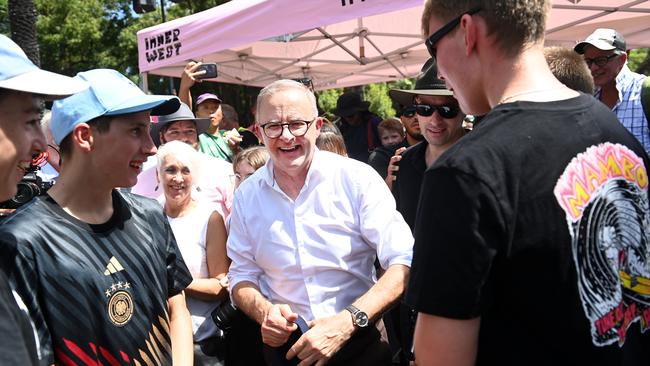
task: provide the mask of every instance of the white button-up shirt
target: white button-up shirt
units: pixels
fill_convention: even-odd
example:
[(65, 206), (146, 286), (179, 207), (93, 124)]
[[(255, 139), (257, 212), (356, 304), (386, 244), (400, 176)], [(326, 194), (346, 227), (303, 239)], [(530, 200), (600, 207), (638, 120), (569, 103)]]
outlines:
[(394, 199), (383, 180), (369, 165), (325, 151), (316, 151), (304, 185), (294, 202), (279, 187), (273, 177), (273, 165), (271, 160), (242, 184), (235, 193), (227, 249), (232, 262), (229, 272), (230, 286), (234, 289), (242, 280), (257, 284), (263, 295), (273, 303), (289, 304), (294, 311), (308, 320), (334, 315), (365, 293), (377, 281), (373, 263), (377, 257), (383, 269), (398, 264), (410, 266), (414, 239), (409, 228), (396, 208)]

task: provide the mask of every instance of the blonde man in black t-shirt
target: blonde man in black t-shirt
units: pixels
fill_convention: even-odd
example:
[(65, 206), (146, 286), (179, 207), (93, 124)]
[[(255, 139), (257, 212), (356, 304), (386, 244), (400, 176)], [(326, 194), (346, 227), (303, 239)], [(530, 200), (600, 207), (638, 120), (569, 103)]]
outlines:
[(445, 153), (425, 172), (415, 226), (415, 247), (406, 301), (419, 312), (415, 333), (415, 360), (418, 365), (647, 365), (650, 358), (649, 306), (650, 256), (648, 249), (648, 157), (639, 142), (625, 130), (607, 108), (590, 96), (570, 90), (553, 76), (543, 55), (544, 32), (550, 1), (426, 0), (422, 23), (428, 50), (437, 60), (438, 74), (454, 92), (462, 110), (473, 115), (486, 115), (474, 129)]

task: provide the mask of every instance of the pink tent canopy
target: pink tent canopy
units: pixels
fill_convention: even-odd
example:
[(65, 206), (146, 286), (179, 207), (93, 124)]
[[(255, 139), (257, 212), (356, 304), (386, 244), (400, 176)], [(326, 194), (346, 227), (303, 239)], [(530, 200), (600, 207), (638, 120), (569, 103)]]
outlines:
[[(278, 78), (312, 78), (316, 89), (359, 85), (416, 76), (428, 56), (420, 35), (420, 18), (422, 11), (422, 0), (314, 0), (305, 1), (284, 0), (234, 0), (223, 5), (196, 14), (142, 30), (137, 34), (140, 72), (179, 77), (185, 64), (191, 59), (206, 62), (216, 62), (219, 66), (219, 77), (214, 81), (263, 87)], [(598, 0), (554, 0), (547, 27), (547, 43), (571, 46), (599, 27), (617, 28), (626, 37), (629, 48), (650, 47), (650, 1)]]

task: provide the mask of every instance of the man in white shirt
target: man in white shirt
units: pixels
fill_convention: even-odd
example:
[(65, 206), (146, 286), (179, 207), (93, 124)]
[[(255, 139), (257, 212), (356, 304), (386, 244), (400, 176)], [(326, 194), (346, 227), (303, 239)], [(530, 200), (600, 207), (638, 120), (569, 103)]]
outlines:
[[(288, 360), (296, 357), (302, 361), (299, 365), (324, 364), (390, 364), (390, 353), (373, 324), (402, 294), (408, 277), (412, 254), (413, 238), (401, 215), (396, 211), (394, 199), (379, 175), (368, 165), (324, 151), (317, 150), (315, 142), (323, 122), (318, 116), (314, 94), (301, 84), (290, 80), (279, 80), (260, 91), (257, 102), (257, 122), (271, 157), (268, 163), (242, 184), (235, 193), (227, 255), (233, 260), (229, 274), (233, 300), (240, 309), (260, 324), (263, 342), (270, 347), (282, 347), (297, 328), (298, 315), (307, 320), (310, 329), (297, 340), (285, 355)], [(376, 257), (385, 271), (377, 281), (373, 265)]]

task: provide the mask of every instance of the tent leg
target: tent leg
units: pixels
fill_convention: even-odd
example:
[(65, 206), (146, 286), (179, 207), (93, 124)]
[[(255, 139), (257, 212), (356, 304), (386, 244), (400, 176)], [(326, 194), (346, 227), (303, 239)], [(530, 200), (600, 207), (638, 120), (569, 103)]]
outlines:
[(148, 85), (148, 73), (146, 72), (142, 72), (144, 73), (140, 73), (140, 87), (143, 91), (145, 94), (149, 94)]

